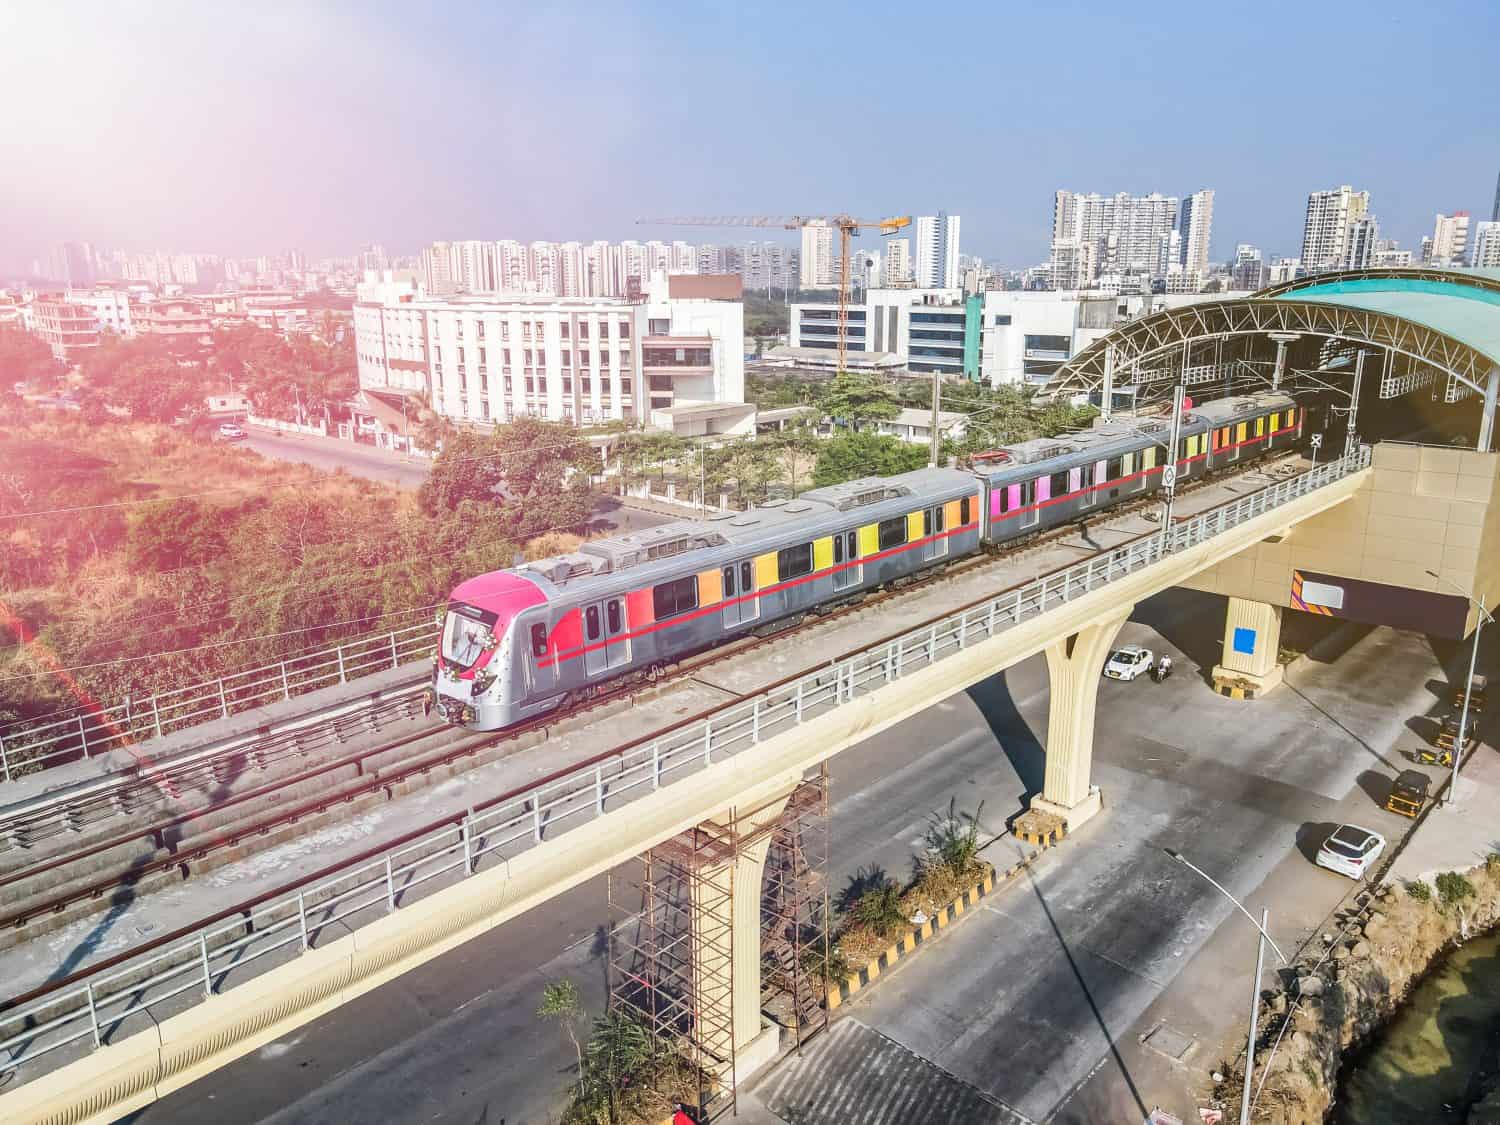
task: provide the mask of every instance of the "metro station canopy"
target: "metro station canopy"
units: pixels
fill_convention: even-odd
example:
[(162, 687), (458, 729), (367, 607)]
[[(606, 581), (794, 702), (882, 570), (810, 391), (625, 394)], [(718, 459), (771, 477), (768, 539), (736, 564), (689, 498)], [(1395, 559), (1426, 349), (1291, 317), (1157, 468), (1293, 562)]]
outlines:
[(1268, 376), (1277, 363), (1278, 344), (1294, 342), (1303, 366), (1318, 366), (1336, 352), (1371, 345), (1380, 364), (1380, 397), (1389, 398), (1444, 380), (1444, 399), (1450, 403), (1473, 393), (1485, 394), (1493, 375), (1500, 382), (1500, 271), (1421, 269), (1371, 269), (1325, 273), (1260, 290), (1249, 297), (1205, 301), (1141, 317), (1098, 339), (1062, 367), (1043, 392), (1050, 396), (1086, 394), (1101, 390), (1108, 375), (1112, 388), (1137, 385), (1144, 401), (1167, 394), (1186, 364), (1189, 384)]

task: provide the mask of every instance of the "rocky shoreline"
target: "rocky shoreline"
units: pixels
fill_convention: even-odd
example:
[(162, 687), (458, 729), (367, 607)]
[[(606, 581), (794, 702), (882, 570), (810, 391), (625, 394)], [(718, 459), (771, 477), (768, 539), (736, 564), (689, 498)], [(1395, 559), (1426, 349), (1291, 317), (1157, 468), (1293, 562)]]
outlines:
[[(1338, 918), (1339, 929), (1310, 947), (1294, 967), (1283, 974), (1283, 987), (1264, 1001), (1254, 1083), (1260, 1089), (1253, 1120), (1274, 1125), (1320, 1125), (1332, 1107), (1343, 1067), (1365, 1046), (1442, 956), (1460, 944), (1500, 926), (1500, 853), (1471, 870), (1439, 876), (1436, 884), (1399, 884), (1381, 887)], [(1495, 1084), (1470, 1114), (1469, 1125), (1500, 1125), (1500, 1081)], [(1244, 1073), (1236, 1070), (1214, 1090), (1221, 1103), (1237, 1104)]]

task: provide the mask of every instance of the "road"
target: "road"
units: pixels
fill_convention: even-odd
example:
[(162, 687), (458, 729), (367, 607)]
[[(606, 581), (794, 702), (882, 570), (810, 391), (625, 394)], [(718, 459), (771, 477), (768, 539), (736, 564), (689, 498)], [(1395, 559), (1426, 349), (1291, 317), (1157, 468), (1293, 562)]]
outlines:
[[(1389, 769), (1378, 757), (1408, 715), (1425, 710), (1439, 663), (1423, 639), (1381, 630), (1367, 635), (1335, 664), (1310, 663), (1292, 686), (1254, 704), (1221, 699), (1193, 672), (1216, 658), (1223, 602), (1205, 595), (1171, 590), (1139, 607), (1124, 636), (1173, 653), (1179, 672), (1164, 685), (1102, 683), (1095, 778), (1105, 792), (1106, 812), (1033, 867), (1031, 879), (1002, 890), (921, 956), (903, 965), (846, 1009), (855, 1024), (773, 1071), (741, 1098), (742, 1118), (845, 1125), (888, 1120), (876, 1111), (897, 1103), (854, 1079), (854, 1103), (830, 1101), (828, 1115), (812, 1112), (820, 1092), (850, 1091), (839, 1043), (868, 1038), (997, 1109), (995, 1120), (1126, 1121), (1148, 1099), (1179, 1105), (1247, 998), (1252, 949), (1219, 896), (1157, 850), (1177, 846), (1257, 907), (1259, 888), (1272, 888), (1273, 932), (1285, 946), (1314, 931), (1351, 884), (1311, 868), (1303, 853), (1325, 827), (1346, 816), (1380, 828), (1396, 818), (1377, 810), (1367, 793)], [(459, 1121), (534, 1125), (554, 1119), (572, 1062), (572, 1046), (532, 1015), (545, 981), (566, 975), (578, 983), (592, 1012), (603, 1004), (605, 965), (598, 937), (609, 920), (602, 879), (474, 941), (143, 1110), (133, 1120), (152, 1122)], [(978, 809), (988, 840), (1040, 785), (1047, 700), (1045, 665), (1035, 658), (849, 751), (833, 762), (830, 885), (837, 891), (859, 868), (876, 865), (905, 878), (929, 815), (956, 797), (960, 809)], [(1180, 1063), (1134, 1041), (1159, 1021), (1197, 1042)], [(1004, 867), (1015, 844), (1001, 837), (986, 852)]]
[[(245, 446), (268, 458), (305, 464), (327, 471), (344, 470), (353, 475), (393, 484), (408, 489), (418, 489), (428, 475), (429, 463), (424, 459), (377, 448), (366, 444), (310, 435), (284, 434), (248, 426)], [(660, 525), (675, 517), (624, 505), (610, 497), (601, 497), (595, 509), (596, 530), (604, 532), (624, 532)]]

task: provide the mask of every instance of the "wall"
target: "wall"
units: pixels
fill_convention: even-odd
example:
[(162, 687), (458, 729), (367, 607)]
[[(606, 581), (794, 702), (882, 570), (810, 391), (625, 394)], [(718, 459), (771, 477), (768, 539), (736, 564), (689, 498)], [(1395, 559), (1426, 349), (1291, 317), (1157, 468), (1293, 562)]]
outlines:
[(1452, 588), (1426, 572), (1431, 570), (1465, 590), (1486, 594), (1490, 605), (1500, 593), (1500, 576), (1494, 566), (1480, 569), (1478, 559), (1500, 549), (1500, 515), (1490, 503), (1500, 465), (1500, 454), (1387, 442), (1375, 445), (1371, 479), (1349, 502), (1299, 525), (1278, 542), (1266, 541), (1191, 578), (1183, 584), (1195, 589), (1291, 607), (1292, 570), (1313, 571), (1409, 589), (1456, 595)]

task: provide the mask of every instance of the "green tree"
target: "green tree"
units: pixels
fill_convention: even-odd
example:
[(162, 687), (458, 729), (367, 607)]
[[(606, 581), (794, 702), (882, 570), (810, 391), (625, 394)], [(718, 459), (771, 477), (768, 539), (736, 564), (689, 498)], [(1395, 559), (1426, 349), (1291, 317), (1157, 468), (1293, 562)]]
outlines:
[(790, 493), (795, 496), (801, 480), (814, 467), (822, 442), (808, 424), (795, 424), (786, 429), (757, 439), (766, 444), (775, 456), (786, 479)]
[(126, 529), (126, 549), (131, 566), (144, 571), (170, 570), (203, 562), (222, 552), (225, 544), (220, 512), (193, 500), (179, 500), (145, 505), (129, 517)]
[(900, 410), (898, 397), (888, 385), (867, 375), (839, 371), (828, 384), (821, 395), (820, 408), (838, 423), (858, 431), (862, 422), (894, 417)]
[(894, 437), (860, 432), (838, 434), (821, 442), (812, 476), (813, 485), (821, 487), (867, 476), (888, 476), (921, 468), (929, 462), (927, 446), (903, 442)]
[(37, 337), (17, 327), (0, 328), (0, 388), (7, 395), (12, 393), (13, 384), (19, 382), (49, 382), (63, 372), (62, 366), (54, 359), (48, 346)]
[(544, 987), (542, 998), (536, 1012), (538, 1018), (549, 1020), (559, 1025), (575, 1049), (578, 1071), (578, 1091), (582, 1093), (584, 1078), (583, 1048), (576, 1031), (577, 1021), (584, 1016), (579, 992), (575, 984), (567, 978), (548, 982)]
[(417, 496), (422, 510), (430, 515), (454, 511), (466, 502), (502, 506), (509, 515), (509, 531), (517, 537), (529, 537), (546, 530), (577, 526), (587, 519), (594, 503), (589, 476), (599, 469), (597, 454), (572, 424), (524, 418), (508, 425), (498, 425), (489, 433), (456, 432), (445, 444)]

